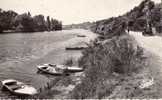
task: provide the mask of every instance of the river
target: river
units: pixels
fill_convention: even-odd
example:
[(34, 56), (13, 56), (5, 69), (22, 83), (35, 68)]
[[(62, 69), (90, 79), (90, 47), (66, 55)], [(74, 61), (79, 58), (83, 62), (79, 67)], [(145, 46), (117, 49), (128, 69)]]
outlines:
[[(16, 79), (25, 83), (30, 84), (36, 88), (37, 89), (39, 89), (45, 85), (52, 79), (56, 78), (56, 76), (48, 76), (40, 74), (37, 73), (37, 69), (36, 66), (40, 64), (46, 63), (50, 63), (61, 64), (67, 59), (71, 58), (78, 59), (81, 55), (81, 51), (66, 51), (65, 48), (66, 46), (77, 45), (83, 45), (83, 42), (88, 42), (96, 36), (91, 32), (86, 30), (76, 29), (74, 30), (67, 30), (52, 32), (46, 32), (26, 33), (16, 33), (4, 34), (0, 34), (0, 81), (4, 80), (5, 79)], [(6, 97), (13, 96), (10, 93), (0, 91), (0, 97)], [(84, 38), (75, 36), (78, 34), (84, 34), (88, 36)]]

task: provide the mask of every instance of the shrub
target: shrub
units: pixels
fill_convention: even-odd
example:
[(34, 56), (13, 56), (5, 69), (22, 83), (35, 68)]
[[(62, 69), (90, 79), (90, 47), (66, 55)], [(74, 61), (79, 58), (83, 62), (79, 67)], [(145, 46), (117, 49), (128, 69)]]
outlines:
[(93, 46), (89, 46), (83, 53), (83, 57), (80, 59), (79, 64), (81, 66), (85, 68), (86, 69), (85, 73), (85, 77), (82, 81), (82, 83), (77, 86), (76, 87), (72, 92), (71, 94), (71, 98), (83, 98), (101, 98), (106, 95), (108, 96), (110, 93), (109, 88), (106, 87), (111, 87), (111, 84), (100, 86), (108, 79), (109, 79), (113, 72), (119, 73), (125, 75), (133, 73), (131, 72), (136, 72), (139, 70), (138, 69), (142, 68), (142, 58), (141, 56), (143, 52), (141, 48), (137, 45), (136, 41), (131, 37), (127, 35), (124, 35), (120, 37), (115, 37), (111, 39), (105, 43), (101, 45)]

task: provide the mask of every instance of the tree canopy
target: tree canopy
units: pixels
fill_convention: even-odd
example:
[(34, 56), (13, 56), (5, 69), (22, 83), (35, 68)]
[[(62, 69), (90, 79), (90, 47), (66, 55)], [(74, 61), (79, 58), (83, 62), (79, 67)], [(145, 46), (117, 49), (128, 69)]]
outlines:
[(62, 25), (61, 21), (60, 21), (56, 19), (50, 18), (50, 16), (47, 16), (47, 17), (46, 21), (44, 15), (42, 15), (40, 14), (32, 17), (30, 12), (25, 13), (21, 14), (19, 14), (11, 10), (7, 11), (5, 11), (0, 8), (0, 32), (2, 32), (6, 30), (11, 30), (15, 32), (34, 32), (43, 31), (47, 31), (62, 30)]

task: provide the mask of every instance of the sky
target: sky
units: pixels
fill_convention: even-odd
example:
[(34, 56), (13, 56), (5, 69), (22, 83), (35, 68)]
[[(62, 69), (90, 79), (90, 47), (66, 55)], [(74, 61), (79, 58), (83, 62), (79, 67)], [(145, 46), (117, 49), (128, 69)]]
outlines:
[[(2, 8), (4, 10), (13, 10), (20, 14), (30, 11), (30, 12), (32, 16), (40, 14), (42, 14), (46, 16), (50, 16), (57, 19), (62, 21), (64, 25), (66, 24), (79, 23), (89, 21), (94, 21), (104, 19), (121, 15), (130, 10), (139, 4), (142, 0), (0, 0), (0, 8)], [(161, 0), (152, 0), (155, 1), (157, 3), (161, 2)]]

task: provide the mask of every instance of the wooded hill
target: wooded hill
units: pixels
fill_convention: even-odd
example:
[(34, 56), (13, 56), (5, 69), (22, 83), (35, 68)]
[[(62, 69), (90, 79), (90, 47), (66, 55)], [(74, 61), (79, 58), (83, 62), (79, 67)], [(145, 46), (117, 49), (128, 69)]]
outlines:
[[(144, 0), (144, 1), (139, 4), (139, 5), (135, 7), (130, 11), (122, 15), (123, 16), (114, 17), (107, 19), (102, 20), (94, 22), (92, 27), (91, 28), (92, 31), (101, 35), (104, 35), (105, 38), (110, 38), (114, 36), (122, 34), (122, 30), (123, 32), (128, 26), (129, 28), (129, 30), (136, 31), (144, 31), (144, 30), (147, 26), (146, 27), (148, 19), (149, 20), (152, 27), (155, 27), (156, 31), (160, 33), (162, 32), (162, 5), (160, 4), (155, 4), (153, 1), (149, 0)], [(150, 13), (148, 14), (148, 9)]]

